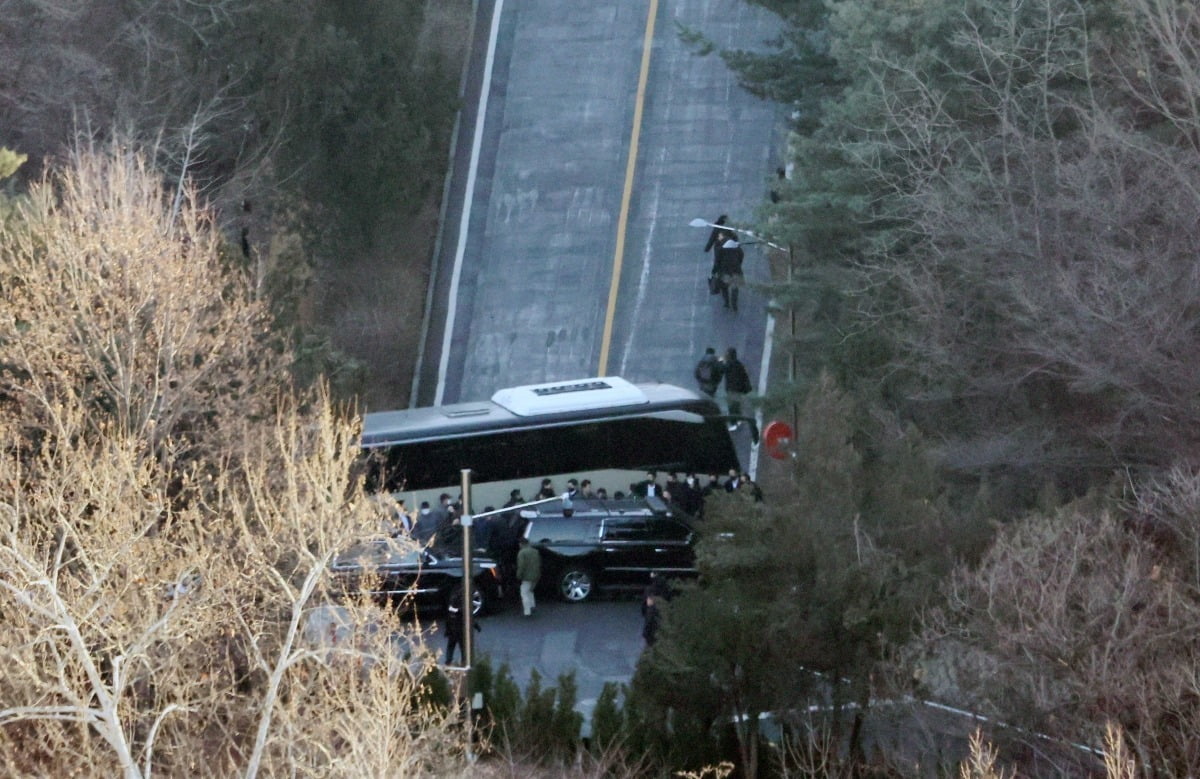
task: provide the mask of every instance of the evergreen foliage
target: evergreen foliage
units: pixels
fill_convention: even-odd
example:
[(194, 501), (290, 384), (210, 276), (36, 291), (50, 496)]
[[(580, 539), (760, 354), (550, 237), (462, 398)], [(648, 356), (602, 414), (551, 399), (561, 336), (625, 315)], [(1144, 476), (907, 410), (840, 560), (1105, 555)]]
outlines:
[[(804, 550), (806, 566), (830, 570), (811, 579), (824, 613), (824, 644), (852, 681), (883, 656), (878, 638), (904, 642), (922, 603), (947, 618), (932, 668), (955, 667), (978, 682), (979, 706), (1069, 739), (1096, 745), (1127, 739), (1148, 771), (1194, 773), (1196, 757), (1178, 738), (1190, 719), (1156, 712), (1162, 688), (1194, 697), (1195, 684), (1179, 682), (1176, 657), (1161, 656), (1153, 639), (1129, 646), (1155, 596), (1178, 585), (1164, 572), (1195, 568), (1175, 557), (1176, 545), (1195, 550), (1194, 487), (1200, 387), (1196, 372), (1199, 281), (1194, 269), (1200, 166), (1195, 165), (1200, 112), (1200, 12), (1193, 3), (951, 0), (906, 4), (883, 0), (841, 0), (814, 10), (805, 2), (762, 2), (783, 18), (779, 49), (762, 57), (739, 52), (725, 55), (753, 91), (796, 108), (787, 157), (789, 178), (761, 210), (758, 230), (791, 249), (771, 293), (799, 327), (782, 338), (798, 379), (765, 398), (766, 410), (794, 409), (797, 431), (796, 524), (812, 524), (825, 545), (815, 547), (772, 527), (772, 541)], [(1124, 503), (1062, 509), (1063, 502), (1108, 486), (1114, 467), (1123, 474)], [(812, 401), (824, 370), (857, 411), (849, 418)], [(1173, 634), (1192, 632), (1189, 594), (1175, 601)], [(1098, 655), (1134, 666), (1096, 671), (1089, 658)], [(749, 549), (728, 557), (760, 562), (770, 551)], [(1090, 669), (1088, 689), (1074, 687), (1080, 662)], [(1044, 620), (1034, 616), (1062, 600), (1067, 611)], [(1110, 608), (1130, 597), (1130, 614), (1115, 617)], [(1116, 736), (1101, 731), (1109, 715), (1120, 721)], [(848, 430), (831, 430), (830, 419), (850, 419)], [(1029, 519), (1011, 527), (1003, 524), (1031, 510)]]
[(591, 747), (594, 752), (603, 753), (611, 747), (620, 745), (623, 733), (625, 722), (619, 702), (622, 686), (612, 682), (605, 682), (592, 713), (591, 730)]
[[(860, 746), (858, 727), (872, 696), (872, 680), (891, 647), (909, 639), (919, 613), (958, 559), (977, 552), (986, 532), (966, 508), (953, 507), (917, 433), (896, 424), (876, 425), (827, 375), (819, 380), (802, 404), (791, 480), (765, 505), (738, 495), (714, 495), (706, 505), (703, 537), (697, 548), (700, 585), (685, 589), (666, 606), (661, 638), (640, 662), (633, 686), (649, 711), (672, 711), (671, 728), (686, 729), (711, 746), (728, 723), (737, 737), (742, 767), (757, 764), (759, 715), (767, 713), (804, 722), (808, 706), (829, 701), (837, 713), (849, 702), (856, 703), (855, 725), (847, 735), (851, 752)], [(836, 744), (842, 716), (832, 716)]]
[[(777, 55), (730, 57), (744, 78), (783, 101), (804, 106), (789, 148), (790, 179), (776, 203), (764, 207), (762, 230), (793, 248), (795, 275), (780, 287), (778, 300), (800, 313), (806, 338), (787, 345), (810, 359), (803, 380), (815, 379), (814, 352), (847, 388), (884, 387), (883, 399), (947, 445), (941, 463), (967, 473), (1040, 470), (1052, 479), (1082, 483), (1103, 475), (1114, 462), (1162, 462), (1192, 446), (1189, 435), (1165, 418), (1191, 418), (1197, 384), (1179, 365), (1191, 362), (1191, 346), (1177, 337), (1193, 323), (1195, 290), (1186, 266), (1200, 237), (1163, 193), (1197, 191), (1195, 166), (1190, 163), (1196, 102), (1165, 97), (1197, 94), (1195, 59), (1170, 42), (1194, 37), (1194, 15), (1181, 5), (1166, 11), (1147, 3), (934, 2), (909, 7), (881, 0), (830, 3), (817, 18), (805, 4), (774, 4), (791, 30), (821, 18), (821, 37), (782, 37)], [(810, 86), (778, 79), (772, 65), (782, 56), (820, 71), (828, 88), (818, 101), (809, 100)]]

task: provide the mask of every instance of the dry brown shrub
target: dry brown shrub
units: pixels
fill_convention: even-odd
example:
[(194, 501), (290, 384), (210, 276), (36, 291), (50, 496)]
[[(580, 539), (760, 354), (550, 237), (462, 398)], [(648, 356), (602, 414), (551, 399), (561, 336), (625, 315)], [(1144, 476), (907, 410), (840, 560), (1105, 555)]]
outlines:
[(74, 168), (43, 184), (0, 252), (0, 278), (9, 294), (0, 306), (0, 357), (5, 367), (0, 433), (8, 444), (0, 455), (0, 645), (5, 671), (0, 677), (0, 767), (16, 775), (265, 774), (307, 776), (433, 775), (458, 769), (465, 746), (452, 712), (434, 706), (419, 684), (433, 660), (411, 628), (370, 604), (336, 600), (330, 590), (328, 565), (336, 553), (379, 529), (378, 505), (364, 499), (355, 473), (359, 428), (320, 391), (298, 398), (280, 388), (282, 358), (263, 336), (263, 308), (250, 294), (242, 275), (222, 264), (218, 241), (190, 193), (173, 199), (136, 157), (80, 155)]
[(1200, 731), (1200, 670), (1194, 648), (1200, 640), (1200, 596), (1165, 558), (1158, 546), (1110, 512), (1073, 505), (1051, 517), (1038, 516), (1003, 530), (978, 569), (958, 571), (946, 607), (929, 615), (922, 638), (923, 653), (919, 674), (929, 694), (1059, 740), (1103, 749), (1107, 721), (1121, 727), (1125, 746), (1143, 764), (1176, 776), (1195, 771), (1200, 765), (1194, 734)]
[(30, 442), (63, 435), (60, 407), (81, 404), (87, 412), (77, 433), (107, 434), (110, 427), (142, 442), (163, 461), (180, 455), (165, 448), (227, 449), (226, 422), (243, 417), (260, 418), (268, 414), (277, 389), (287, 382), (288, 351), (273, 343), (265, 303), (255, 298), (246, 274), (223, 258), (220, 236), (191, 188), (171, 192), (138, 154), (115, 147), (108, 153), (81, 150), (70, 165), (33, 188), (17, 219), (8, 221), (0, 242), (0, 365), (0, 391)]

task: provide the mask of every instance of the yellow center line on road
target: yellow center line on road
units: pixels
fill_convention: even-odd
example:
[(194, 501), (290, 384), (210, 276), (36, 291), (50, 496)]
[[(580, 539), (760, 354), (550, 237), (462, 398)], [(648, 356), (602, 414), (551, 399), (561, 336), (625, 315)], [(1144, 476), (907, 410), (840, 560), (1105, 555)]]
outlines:
[(606, 376), (608, 372), (608, 361), (625, 245), (625, 240), (640, 134), (652, 47), (658, 0), (650, 0), (643, 44), (643, 48), (628, 155), (625, 178), (618, 221), (612, 273), (599, 360), (598, 376)]

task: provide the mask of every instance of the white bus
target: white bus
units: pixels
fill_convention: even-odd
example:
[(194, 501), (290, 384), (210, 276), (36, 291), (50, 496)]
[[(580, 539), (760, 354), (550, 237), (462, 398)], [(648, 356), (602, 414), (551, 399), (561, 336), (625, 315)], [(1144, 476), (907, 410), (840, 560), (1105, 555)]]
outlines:
[(543, 478), (550, 478), (557, 493), (562, 494), (569, 478), (590, 479), (595, 488), (605, 488), (610, 496), (645, 478), (647, 471), (722, 475), (741, 466), (727, 426), (730, 420), (712, 399), (679, 387), (660, 383), (633, 383), (617, 377), (602, 377), (499, 389), (490, 400), (365, 414), (361, 444), (369, 454), (368, 487), (404, 499), (410, 511), (425, 501), (436, 507), (439, 494), (461, 495), (461, 469), (472, 470), (471, 510), (477, 512), (507, 503), (512, 489), (520, 489), (526, 499), (532, 499)]

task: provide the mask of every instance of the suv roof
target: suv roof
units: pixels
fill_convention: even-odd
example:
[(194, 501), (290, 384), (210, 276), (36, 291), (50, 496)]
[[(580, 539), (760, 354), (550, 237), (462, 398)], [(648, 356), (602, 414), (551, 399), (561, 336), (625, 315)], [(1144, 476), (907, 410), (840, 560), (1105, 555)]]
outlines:
[(527, 520), (523, 535), (534, 543), (576, 542), (599, 539), (605, 526), (615, 520), (641, 517), (671, 519), (693, 531), (692, 526), (687, 516), (657, 497), (625, 498), (617, 500), (587, 499), (578, 499), (571, 502), (572, 512), (567, 514), (562, 500), (550, 501), (521, 511), (520, 515)]
[(612, 516), (668, 516), (678, 518), (685, 518), (683, 514), (658, 497), (651, 496), (642, 498), (603, 499), (593, 498), (582, 498), (571, 501), (571, 513), (566, 513), (563, 500), (548, 501), (520, 511), (520, 515), (525, 519), (565, 518), (602, 518)]

